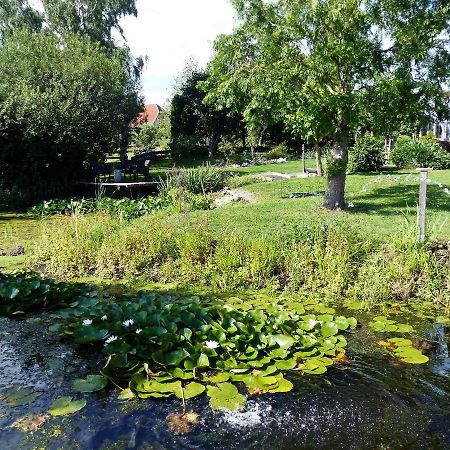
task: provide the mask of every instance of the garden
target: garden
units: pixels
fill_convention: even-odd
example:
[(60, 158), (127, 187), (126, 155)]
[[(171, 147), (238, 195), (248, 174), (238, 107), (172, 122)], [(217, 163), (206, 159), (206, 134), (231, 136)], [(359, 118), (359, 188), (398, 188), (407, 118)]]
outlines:
[[(138, 14), (133, 1), (106, 1), (100, 12), (85, 0), (87, 20), (65, 6), (76, 3), (53, 0), (40, 11), (19, 0), (7, 11), (0, 5), (0, 127), (0, 448), (40, 448), (125, 449), (129, 448), (270, 449), (450, 448), (450, 150), (444, 134), (436, 127), (450, 116), (449, 97), (436, 87), (444, 81), (442, 31), (448, 25), (449, 9), (430, 2), (403, 3), (337, 1), (315, 2), (232, 2), (240, 22), (233, 34), (217, 37), (214, 57), (205, 71), (192, 67), (185, 71), (158, 126), (135, 122), (142, 108), (140, 73), (143, 63), (111, 36), (122, 16)], [(135, 183), (151, 181), (157, 189), (149, 196), (106, 190), (110, 174), (125, 173), (141, 157), (146, 171), (133, 173)], [(386, 49), (376, 30), (393, 36), (394, 47)], [(418, 74), (402, 70), (414, 61)]]

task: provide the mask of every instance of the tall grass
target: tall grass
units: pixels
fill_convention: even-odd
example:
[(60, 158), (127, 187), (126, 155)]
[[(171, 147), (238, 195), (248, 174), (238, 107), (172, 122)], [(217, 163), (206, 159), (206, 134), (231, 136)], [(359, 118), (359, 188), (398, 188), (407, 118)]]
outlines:
[(161, 181), (162, 186), (162, 190), (179, 189), (183, 189), (194, 194), (204, 194), (217, 191), (223, 188), (228, 175), (222, 170), (218, 168), (210, 166), (202, 166), (195, 168), (179, 169), (173, 170), (167, 174), (166, 179)]
[(403, 301), (416, 298), (450, 305), (450, 268), (439, 261), (430, 247), (417, 244), (413, 233), (401, 233), (389, 244), (378, 244), (364, 239), (354, 230), (337, 227), (300, 228), (287, 234), (268, 234), (257, 238), (245, 236), (232, 229), (212, 230), (207, 220), (196, 219), (183, 215), (164, 217), (160, 213), (130, 221), (105, 215), (77, 216), (64, 218), (44, 233), (35, 256), (36, 261), (44, 264), (49, 274), (65, 278), (92, 275), (111, 278), (136, 277), (162, 282), (176, 281), (187, 285), (195, 283), (227, 290), (247, 288), (270, 288), (274, 290), (290, 290), (332, 301), (354, 298), (363, 301), (369, 309), (386, 302)]

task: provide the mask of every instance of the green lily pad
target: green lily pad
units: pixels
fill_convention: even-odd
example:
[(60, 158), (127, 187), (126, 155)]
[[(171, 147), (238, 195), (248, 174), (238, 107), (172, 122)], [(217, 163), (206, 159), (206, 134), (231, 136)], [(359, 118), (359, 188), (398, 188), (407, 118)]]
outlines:
[(324, 322), (321, 328), (321, 332), (322, 336), (327, 337), (336, 335), (339, 331), (338, 325), (336, 323), (332, 322)]
[(101, 375), (88, 375), (86, 380), (80, 379), (75, 380), (72, 386), (74, 390), (83, 393), (87, 393), (99, 391), (106, 387), (108, 380), (107, 378)]
[(82, 399), (73, 401), (72, 397), (66, 396), (68, 397), (61, 397), (56, 400), (51, 404), (48, 412), (53, 416), (58, 416), (69, 415), (77, 412), (83, 409), (87, 403), (86, 399)]
[(238, 393), (236, 396), (230, 399), (226, 399), (214, 397), (210, 398), (210, 403), (211, 407), (215, 410), (222, 411), (227, 411), (236, 412), (242, 409), (245, 405), (246, 401), (244, 396)]
[(22, 406), (30, 404), (38, 397), (43, 393), (41, 392), (35, 392), (30, 389), (19, 386), (17, 386), (5, 392), (0, 394), (0, 400), (6, 401), (9, 406)]
[(225, 372), (220, 372), (214, 375), (209, 375), (203, 374), (203, 380), (208, 382), (215, 383), (220, 383), (228, 381), (230, 378), (230, 374)]
[(402, 333), (410, 333), (414, 331), (414, 329), (411, 325), (407, 324), (397, 324), (397, 332)]
[(279, 346), (279, 347), (283, 349), (287, 349), (291, 347), (295, 342), (295, 341), (291, 336), (283, 335), (274, 335), (273, 337), (275, 341)]
[(280, 374), (276, 376), (277, 382), (277, 387), (273, 388), (272, 388), (268, 391), (271, 393), (283, 393), (290, 392), (293, 388), (293, 384), (288, 380), (284, 378), (282, 374)]
[(100, 341), (105, 339), (108, 334), (108, 330), (96, 328), (97, 327), (89, 325), (87, 326), (80, 326), (74, 333), (74, 338), (77, 343), (92, 343)]
[(205, 390), (205, 386), (199, 383), (195, 382), (192, 382), (181, 388), (181, 385), (175, 389), (175, 395), (179, 398), (189, 399), (201, 395)]
[(282, 370), (290, 370), (297, 366), (297, 362), (295, 358), (290, 358), (292, 359), (284, 360), (280, 360), (275, 362), (275, 365), (277, 369)]
[(179, 366), (182, 361), (190, 356), (186, 350), (182, 349), (178, 349), (171, 352), (165, 352), (161, 350), (153, 353), (152, 357), (155, 362), (162, 365), (172, 365)]

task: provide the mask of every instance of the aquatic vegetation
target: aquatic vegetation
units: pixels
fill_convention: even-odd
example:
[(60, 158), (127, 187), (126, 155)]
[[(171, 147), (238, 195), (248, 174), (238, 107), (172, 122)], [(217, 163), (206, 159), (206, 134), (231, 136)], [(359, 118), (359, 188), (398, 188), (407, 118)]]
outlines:
[(88, 375), (86, 379), (78, 379), (74, 381), (72, 386), (74, 390), (83, 393), (89, 393), (98, 391), (104, 389), (108, 383), (108, 379), (100, 375)]
[(8, 405), (13, 407), (18, 406), (22, 406), (31, 404), (38, 397), (43, 393), (41, 392), (35, 392), (31, 389), (20, 386), (15, 386), (7, 391), (0, 394), (0, 400), (5, 401)]
[(25, 432), (33, 432), (37, 430), (45, 424), (49, 420), (50, 416), (45, 414), (39, 414), (35, 413), (33, 414), (29, 414), (22, 417), (16, 420), (11, 424), (10, 428), (17, 428)]
[(48, 412), (53, 416), (60, 416), (73, 414), (79, 411), (85, 407), (88, 401), (84, 399), (77, 400), (73, 400), (73, 398), (68, 396), (64, 396), (66, 397), (61, 397), (52, 402)]
[[(249, 311), (241, 311), (232, 302), (206, 301), (201, 303), (198, 297), (178, 298), (140, 292), (135, 299), (123, 299), (117, 302), (105, 301), (95, 298), (82, 298), (54, 315), (64, 319), (61, 330), (82, 344), (98, 343), (108, 360), (101, 375), (129, 390), (120, 397), (161, 398), (176, 396), (184, 401), (207, 392), (212, 408), (237, 410), (245, 405), (245, 399), (236, 386), (245, 387), (250, 395), (291, 391), (293, 386), (282, 374), (292, 369), (307, 374), (322, 374), (334, 363), (332, 358), (344, 354), (347, 342), (342, 332), (356, 327), (356, 319), (333, 315), (334, 310), (320, 303), (297, 304), (297, 311), (285, 309), (282, 303), (258, 305), (258, 300)], [(104, 379), (91, 377), (76, 384), (87, 389)]]
[(395, 320), (389, 319), (385, 316), (375, 316), (369, 324), (369, 325), (374, 331), (379, 332), (391, 332), (406, 333), (410, 333), (414, 331), (413, 327), (411, 325), (398, 323)]
[(53, 280), (44, 278), (35, 274), (6, 274), (0, 273), (0, 315), (14, 315), (37, 308), (52, 307), (63, 306), (73, 301), (79, 296), (96, 296), (97, 292), (93, 288), (86, 284), (76, 283), (58, 283)]
[(384, 347), (390, 351), (401, 361), (410, 364), (422, 364), (426, 363), (430, 360), (426, 355), (422, 354), (422, 351), (418, 349), (413, 346), (413, 342), (409, 339), (401, 338), (392, 338), (387, 341), (380, 341), (379, 344)]

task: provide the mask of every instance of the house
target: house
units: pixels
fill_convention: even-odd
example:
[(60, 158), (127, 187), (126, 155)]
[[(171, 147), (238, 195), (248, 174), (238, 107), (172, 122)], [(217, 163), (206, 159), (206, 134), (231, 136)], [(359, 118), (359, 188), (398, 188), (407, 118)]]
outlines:
[(143, 123), (149, 123), (155, 127), (157, 127), (160, 117), (162, 109), (159, 105), (155, 104), (149, 104), (144, 106), (144, 111), (137, 117), (136, 123), (139, 125)]

